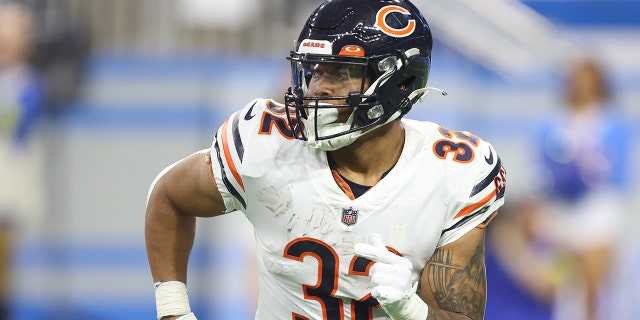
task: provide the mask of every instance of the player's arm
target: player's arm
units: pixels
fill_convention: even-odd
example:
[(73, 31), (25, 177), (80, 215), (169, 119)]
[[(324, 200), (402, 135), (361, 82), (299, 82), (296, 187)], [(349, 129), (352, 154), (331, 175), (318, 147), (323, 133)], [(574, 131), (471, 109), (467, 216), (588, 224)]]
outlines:
[(486, 280), (484, 254), (484, 228), (474, 228), (459, 239), (451, 243), (438, 248), (434, 252), (431, 258), (426, 264), (423, 270), (420, 281), (421, 287), (421, 296), (429, 306), (428, 319), (483, 319), (486, 301)]
[(209, 217), (219, 215), (225, 212), (225, 205), (212, 177), (207, 155), (208, 151), (195, 153), (180, 161), (160, 174), (151, 188), (147, 205), (145, 220), (145, 238), (147, 254), (152, 276), (154, 282), (178, 281), (186, 284), (187, 276), (187, 265), (195, 234), (195, 217)]
[(484, 258), (484, 229), (476, 227), (462, 236), (460, 239), (436, 249), (432, 257), (425, 265), (420, 279), (421, 293), (416, 293), (416, 283), (412, 280), (413, 268), (412, 263), (406, 258), (389, 251), (384, 244), (380, 235), (374, 233), (369, 236), (368, 243), (355, 243), (354, 250), (357, 255), (376, 262), (370, 268), (369, 273), (371, 280), (371, 294), (380, 304), (383, 310), (394, 320), (403, 320), (472, 319), (476, 320), (483, 319), (486, 297), (486, 284)]

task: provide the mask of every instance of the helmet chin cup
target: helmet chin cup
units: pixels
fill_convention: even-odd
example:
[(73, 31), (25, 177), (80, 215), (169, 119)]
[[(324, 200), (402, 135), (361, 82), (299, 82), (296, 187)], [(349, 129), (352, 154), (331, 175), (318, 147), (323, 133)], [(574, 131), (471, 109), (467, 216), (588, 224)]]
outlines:
[[(319, 149), (325, 151), (331, 151), (339, 149), (347, 146), (353, 143), (356, 139), (362, 135), (361, 131), (357, 131), (346, 134), (342, 134), (332, 138), (317, 140), (314, 134), (310, 134), (306, 142), (309, 147), (313, 149)], [(331, 124), (333, 125), (328, 125), (323, 128), (322, 131), (327, 134), (338, 134), (348, 130), (350, 126), (346, 124)]]
[(318, 107), (309, 107), (307, 112), (308, 118), (306, 121), (307, 122), (311, 120), (319, 125), (325, 125), (333, 123), (338, 119), (339, 113), (336, 107), (331, 107), (333, 104), (318, 102), (314, 104)]
[(332, 104), (317, 102), (315, 107), (310, 107), (307, 112), (309, 117), (302, 119), (305, 135), (307, 138), (306, 142), (309, 147), (326, 151), (332, 151), (346, 146), (352, 143), (361, 135), (361, 131), (357, 131), (340, 135), (342, 133), (349, 130), (351, 127), (350, 123), (353, 121), (354, 113), (352, 113), (345, 123), (337, 123), (339, 114), (338, 110)]

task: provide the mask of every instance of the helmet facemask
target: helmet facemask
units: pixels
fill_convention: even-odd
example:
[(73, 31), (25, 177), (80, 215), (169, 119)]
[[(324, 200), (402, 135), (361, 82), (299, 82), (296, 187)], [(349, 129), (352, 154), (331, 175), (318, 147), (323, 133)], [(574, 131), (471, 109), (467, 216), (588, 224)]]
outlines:
[[(307, 141), (308, 146), (327, 151), (335, 150), (348, 145), (367, 132), (399, 118), (407, 112), (414, 103), (422, 99), (430, 88), (425, 88), (430, 61), (417, 55), (417, 50), (410, 50), (406, 52), (372, 57), (346, 57), (292, 52), (290, 57), (292, 68), (292, 85), (285, 96), (287, 114), (291, 127), (297, 138)], [(309, 87), (314, 77), (333, 76), (339, 81), (358, 79), (359, 87), (343, 96), (329, 96), (325, 94), (312, 96)]]
[[(363, 130), (376, 124), (378, 119), (374, 117), (368, 121), (362, 121), (355, 117), (356, 110), (375, 108), (376, 100), (372, 90), (365, 91), (373, 78), (373, 74), (369, 68), (369, 58), (359, 57), (340, 57), (321, 55), (292, 53), (290, 58), (292, 66), (292, 85), (285, 97), (289, 119), (300, 119), (300, 121), (289, 121), (297, 137), (306, 141), (310, 147), (325, 150), (334, 150), (345, 146), (351, 143), (362, 134)], [(346, 92), (340, 95), (331, 95), (315, 90), (311, 93), (310, 88), (317, 84), (312, 83), (321, 81), (330, 82), (329, 86), (334, 86), (337, 91)], [(290, 114), (295, 110), (295, 115)]]

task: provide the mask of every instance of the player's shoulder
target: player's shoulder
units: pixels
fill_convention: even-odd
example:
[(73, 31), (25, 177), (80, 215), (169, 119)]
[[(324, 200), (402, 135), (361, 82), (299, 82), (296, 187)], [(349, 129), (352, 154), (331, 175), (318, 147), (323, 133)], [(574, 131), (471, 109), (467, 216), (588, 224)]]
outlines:
[(239, 121), (250, 122), (259, 122), (260, 117), (264, 112), (268, 112), (274, 114), (278, 114), (278, 110), (282, 109), (284, 112), (284, 106), (275, 102), (275, 101), (271, 99), (261, 98), (256, 98), (244, 105), (244, 107), (237, 111), (239, 117)]
[[(486, 155), (490, 158), (489, 152), (496, 153), (491, 143), (472, 132), (468, 131), (449, 128), (434, 122), (403, 119), (403, 123), (405, 127), (407, 134), (413, 136), (424, 144), (425, 148), (432, 151), (434, 156), (443, 160), (450, 160), (449, 162), (456, 164), (467, 164), (483, 159), (477, 155), (482, 154)], [(490, 165), (494, 161), (489, 161)]]
[(213, 141), (213, 147), (218, 148), (228, 154), (237, 154), (240, 161), (244, 162), (245, 158), (256, 159), (263, 159), (275, 156), (275, 153), (283, 152), (290, 148), (294, 148), (300, 146), (290, 126), (284, 105), (269, 99), (258, 98), (251, 101), (242, 108), (231, 114), (218, 130)]
[(499, 169), (502, 165), (500, 158), (492, 144), (474, 133), (463, 130), (451, 129), (434, 122), (411, 120), (403, 120), (407, 134), (413, 136), (413, 140), (420, 141), (420, 148), (427, 155), (423, 158), (431, 165), (438, 164), (449, 177), (458, 182), (465, 181), (471, 183)]
[(239, 127), (246, 128), (246, 130), (242, 130), (241, 134), (259, 137), (263, 139), (282, 140), (291, 140), (295, 139), (294, 133), (289, 124), (289, 116), (295, 117), (295, 113), (288, 116), (286, 106), (271, 99), (258, 98), (251, 101), (229, 118), (236, 122)]

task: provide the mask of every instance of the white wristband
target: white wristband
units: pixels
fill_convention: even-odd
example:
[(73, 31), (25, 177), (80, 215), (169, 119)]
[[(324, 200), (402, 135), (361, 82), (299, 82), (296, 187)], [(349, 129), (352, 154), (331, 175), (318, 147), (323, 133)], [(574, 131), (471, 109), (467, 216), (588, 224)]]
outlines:
[(385, 310), (392, 320), (423, 320), (427, 319), (428, 313), (428, 305), (415, 293), (411, 295), (406, 299), (403, 299), (397, 302), (386, 305), (382, 305), (383, 309)]
[(186, 284), (180, 281), (168, 281), (164, 282), (155, 282), (155, 291), (157, 315), (157, 319), (168, 316), (173, 316), (186, 315), (191, 313)]
[(191, 313), (184, 315), (176, 319), (177, 320), (197, 320), (197, 319), (192, 311)]

